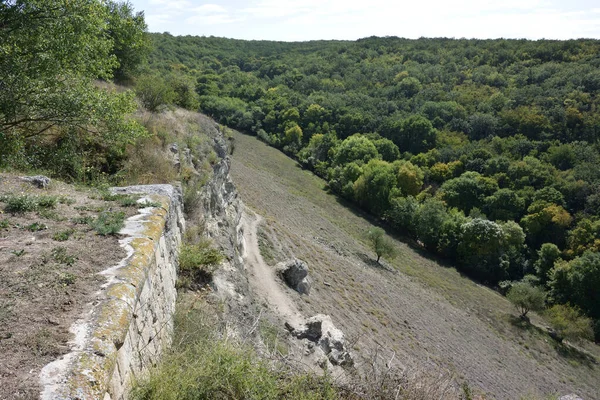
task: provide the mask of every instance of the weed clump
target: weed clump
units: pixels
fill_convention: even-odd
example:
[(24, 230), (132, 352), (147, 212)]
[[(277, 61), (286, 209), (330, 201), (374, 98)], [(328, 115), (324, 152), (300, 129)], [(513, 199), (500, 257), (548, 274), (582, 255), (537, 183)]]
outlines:
[(65, 230), (57, 232), (52, 236), (52, 239), (56, 241), (67, 241), (75, 231), (75, 230), (70, 228)]
[(4, 209), (7, 212), (14, 214), (41, 210), (46, 209), (52, 209), (56, 206), (58, 199), (54, 196), (33, 196), (25, 194), (17, 195), (8, 194), (0, 197), (0, 201), (4, 202), (6, 205)]
[(111, 235), (116, 235), (123, 228), (124, 224), (125, 217), (125, 213), (121, 212), (110, 212), (102, 212), (91, 224), (92, 228), (100, 235), (104, 236)]

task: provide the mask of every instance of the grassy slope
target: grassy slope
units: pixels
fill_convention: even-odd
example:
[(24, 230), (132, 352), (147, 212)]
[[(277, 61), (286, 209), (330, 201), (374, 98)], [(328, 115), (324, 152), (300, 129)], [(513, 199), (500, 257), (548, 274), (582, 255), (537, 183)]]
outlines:
[[(262, 232), (270, 233), (275, 261), (292, 254), (308, 262), (316, 285), (309, 298), (297, 298), (304, 314), (328, 313), (350, 339), (356, 339), (355, 351), (360, 353), (364, 362), (378, 350), (379, 356), (389, 360), (395, 352), (395, 361), (412, 368), (449, 370), (460, 381), (466, 380), (472, 387), (498, 398), (517, 398), (523, 395), (532, 395), (577, 393), (587, 398), (600, 398), (600, 367), (575, 354), (567, 354), (553, 346), (552, 341), (537, 329), (520, 329), (512, 316), (516, 314), (508, 301), (493, 291), (462, 277), (452, 268), (445, 267), (399, 240), (395, 240), (400, 256), (389, 265), (400, 273), (394, 273), (376, 267), (369, 261), (372, 256), (360, 235), (370, 226), (368, 217), (323, 191), (324, 181), (298, 167), (293, 160), (253, 138), (236, 133), (232, 175), (245, 203), (264, 217), (268, 225)], [(590, 346), (591, 351), (598, 353), (598, 349)], [(541, 323), (540, 319), (534, 316), (534, 321)]]

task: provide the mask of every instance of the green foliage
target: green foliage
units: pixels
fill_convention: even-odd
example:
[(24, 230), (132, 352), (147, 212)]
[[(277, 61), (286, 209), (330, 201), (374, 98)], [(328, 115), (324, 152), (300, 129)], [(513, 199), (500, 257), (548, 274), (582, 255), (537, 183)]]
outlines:
[(566, 305), (555, 305), (547, 311), (548, 319), (556, 333), (559, 341), (566, 339), (570, 340), (589, 339), (593, 339), (593, 332), (590, 319), (584, 317), (577, 308)]
[(55, 208), (58, 199), (54, 196), (34, 196), (26, 194), (22, 194), (20, 195), (7, 195), (0, 197), (0, 200), (6, 204), (4, 210), (10, 213), (19, 213), (42, 210), (42, 209)]
[(51, 255), (54, 260), (58, 263), (63, 264), (68, 266), (72, 266), (76, 261), (77, 257), (73, 255), (68, 253), (66, 247), (56, 247), (51, 250)]
[(534, 266), (537, 275), (540, 279), (542, 283), (546, 283), (549, 279), (550, 272), (554, 266), (557, 261), (561, 260), (561, 253), (559, 249), (555, 244), (549, 243), (544, 243), (538, 252), (538, 258), (534, 264)]
[[(182, 74), (196, 81), (201, 110), (227, 125), (246, 131), (298, 158), (299, 163), (327, 180), (330, 191), (355, 202), (421, 242), (429, 250), (456, 262), (462, 271), (492, 284), (497, 278), (519, 280), (533, 267), (537, 252), (545, 243), (554, 244), (565, 258), (578, 257), (588, 251), (600, 251), (600, 229), (595, 229), (600, 216), (600, 155), (597, 145), (600, 102), (597, 67), (598, 40), (555, 41), (436, 39), (367, 38), (354, 42), (327, 41), (304, 43), (257, 42), (208, 37), (176, 37), (166, 34), (150, 34), (156, 46), (149, 63), (157, 75)], [(475, 252), (474, 258), (466, 257), (467, 244), (459, 251), (463, 226), (471, 219), (491, 219), (499, 230), (496, 252)], [(396, 166), (396, 181), (391, 183), (386, 163)], [(548, 265), (536, 272), (543, 276)]]
[(109, 0), (106, 5), (108, 11), (107, 28), (108, 37), (113, 41), (112, 53), (116, 58), (118, 65), (114, 71), (114, 77), (116, 81), (123, 82), (129, 81), (136, 76), (139, 71), (140, 67), (145, 61), (151, 49), (149, 37), (147, 35), (147, 26), (144, 19), (144, 12), (139, 12), (135, 13), (129, 1), (120, 2)]
[(540, 311), (544, 309), (545, 305), (545, 295), (542, 289), (533, 286), (525, 281), (514, 283), (509, 290), (506, 296), (516, 308), (519, 312), (521, 318), (525, 318), (529, 311)]
[(149, 111), (154, 112), (158, 111), (161, 106), (165, 106), (174, 102), (176, 94), (172, 86), (167, 83), (162, 77), (155, 75), (145, 75), (140, 77), (136, 80), (135, 87), (135, 91), (138, 98), (144, 107)]
[(75, 231), (74, 229), (65, 229), (67, 230), (60, 231), (55, 233), (52, 237), (53, 240), (58, 241), (67, 241)]
[(34, 222), (26, 227), (27, 230), (33, 232), (35, 232), (47, 229), (47, 225), (38, 222)]
[(387, 162), (376, 159), (373, 159), (364, 167), (362, 173), (353, 185), (354, 196), (358, 203), (376, 215), (382, 215), (389, 207), (389, 198), (390, 194), (395, 187), (397, 178), (393, 166)]
[(561, 303), (570, 303), (585, 311), (588, 316), (596, 319), (600, 319), (600, 296), (598, 293), (598, 288), (600, 284), (600, 253), (592, 252), (587, 252), (580, 256), (568, 262), (557, 263), (551, 272), (549, 285), (551, 289), (550, 293), (554, 301)]
[(212, 275), (224, 258), (223, 254), (217, 249), (212, 247), (208, 241), (204, 240), (197, 244), (186, 244), (182, 245), (179, 260), (179, 272), (180, 274), (178, 286), (190, 289), (196, 289), (208, 283), (212, 280)]
[(394, 259), (397, 253), (393, 243), (387, 238), (383, 229), (377, 227), (373, 227), (368, 230), (365, 234), (365, 236), (368, 241), (370, 246), (377, 256), (376, 261), (378, 264), (382, 256), (387, 258)]
[(91, 227), (95, 230), (97, 234), (104, 236), (111, 235), (117, 235), (124, 225), (125, 213), (121, 212), (115, 212), (105, 211), (101, 212), (91, 224)]
[(320, 377), (307, 373), (293, 374), (284, 367), (272, 368), (260, 359), (252, 348), (220, 337), (215, 316), (195, 305), (190, 306), (186, 304), (185, 310), (177, 309), (175, 337), (173, 349), (165, 355), (158, 367), (151, 370), (149, 375), (135, 385), (131, 393), (132, 400), (182, 400), (205, 399), (249, 399), (334, 400), (340, 398), (330, 376), (326, 374)]
[[(0, 60), (0, 75), (5, 77), (0, 95), (0, 129), (2, 142), (8, 144), (0, 149), (0, 163), (8, 163), (18, 168), (47, 168), (58, 174), (81, 178), (88, 157), (94, 160), (93, 169), (100, 164), (98, 158), (118, 151), (134, 137), (143, 134), (143, 130), (135, 123), (123, 117), (137, 107), (130, 92), (118, 93), (96, 84), (95, 79), (110, 79), (114, 68), (118, 65), (117, 57), (112, 53), (115, 42), (108, 32), (109, 11), (104, 2), (97, 0), (35, 0), (31, 1), (11, 0), (0, 9), (1, 30), (0, 41), (0, 52), (5, 55)], [(82, 171), (68, 171), (74, 166)]]

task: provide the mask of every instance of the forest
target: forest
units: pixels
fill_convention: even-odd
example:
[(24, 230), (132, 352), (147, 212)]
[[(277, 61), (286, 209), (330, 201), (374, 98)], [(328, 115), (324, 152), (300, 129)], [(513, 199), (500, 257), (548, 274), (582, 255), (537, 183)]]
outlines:
[(455, 266), (461, 272), (504, 293), (514, 286), (542, 289), (547, 303), (568, 307), (570, 314), (583, 313), (592, 319), (597, 341), (600, 335), (600, 40), (549, 41), (503, 40), (367, 38), (356, 41), (322, 41), (291, 43), (266, 41), (245, 41), (212, 37), (177, 37), (165, 33), (150, 34), (153, 47), (145, 73), (137, 82), (138, 95), (150, 110), (168, 102), (207, 113), (223, 124), (251, 134), (280, 149), (328, 182), (329, 189), (379, 218), (384, 224)]

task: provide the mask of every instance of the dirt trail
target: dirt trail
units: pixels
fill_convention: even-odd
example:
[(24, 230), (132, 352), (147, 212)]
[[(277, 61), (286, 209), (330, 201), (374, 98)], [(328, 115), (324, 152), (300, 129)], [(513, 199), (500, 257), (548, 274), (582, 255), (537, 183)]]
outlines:
[(268, 303), (285, 321), (297, 328), (303, 320), (302, 316), (292, 301), (284, 291), (277, 279), (274, 269), (268, 266), (263, 259), (259, 250), (257, 229), (262, 220), (261, 216), (252, 212), (246, 208), (243, 213), (242, 218), (242, 223), (244, 234), (244, 259), (249, 271), (249, 278), (250, 284), (253, 290), (260, 298)]

